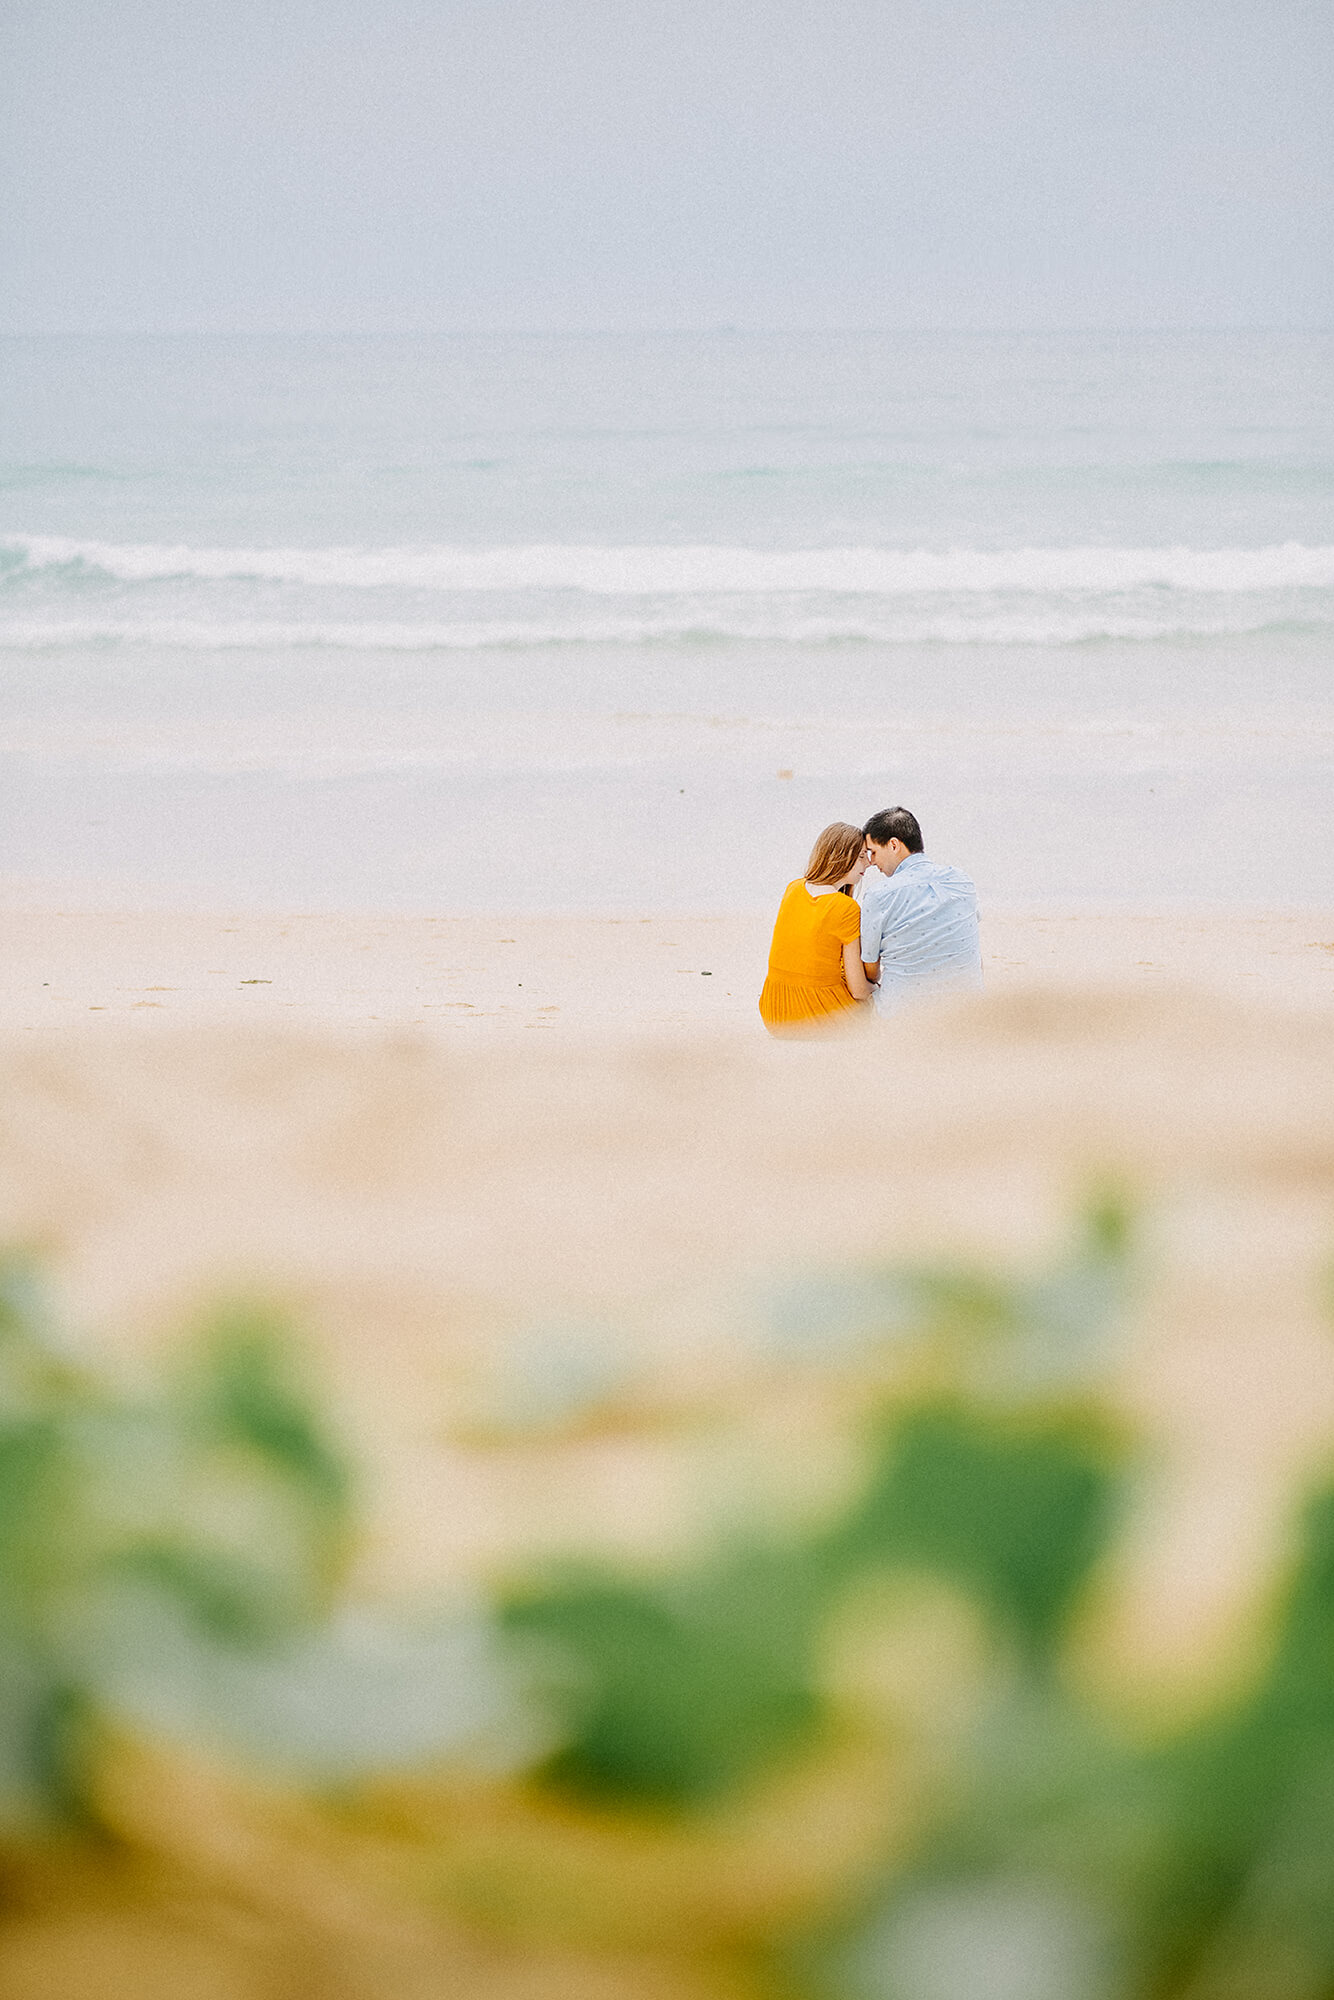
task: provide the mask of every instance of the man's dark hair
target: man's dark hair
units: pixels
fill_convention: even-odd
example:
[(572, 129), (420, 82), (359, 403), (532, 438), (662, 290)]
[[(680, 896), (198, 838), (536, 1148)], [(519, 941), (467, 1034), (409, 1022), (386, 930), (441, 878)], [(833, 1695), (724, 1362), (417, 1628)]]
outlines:
[(898, 839), (910, 853), (921, 853), (924, 845), (920, 827), (916, 817), (905, 808), (895, 807), (876, 812), (863, 827), (863, 837), (879, 846), (887, 845), (892, 839)]

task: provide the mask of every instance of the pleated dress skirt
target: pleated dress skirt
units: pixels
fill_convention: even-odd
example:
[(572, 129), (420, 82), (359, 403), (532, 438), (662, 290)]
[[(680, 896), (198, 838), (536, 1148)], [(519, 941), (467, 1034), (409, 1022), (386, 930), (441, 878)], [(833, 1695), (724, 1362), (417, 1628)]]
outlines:
[(848, 1027), (861, 1011), (842, 980), (836, 985), (802, 983), (770, 974), (766, 979), (760, 995), (759, 1009), (763, 1022), (771, 1034), (779, 1037), (820, 1035), (830, 1030)]

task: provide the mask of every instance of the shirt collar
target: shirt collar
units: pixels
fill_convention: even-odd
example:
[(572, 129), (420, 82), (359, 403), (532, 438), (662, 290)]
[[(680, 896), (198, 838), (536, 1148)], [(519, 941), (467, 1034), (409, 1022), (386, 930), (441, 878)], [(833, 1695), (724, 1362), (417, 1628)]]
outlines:
[(908, 870), (910, 874), (917, 872), (910, 865), (914, 863), (925, 863), (927, 858), (924, 853), (908, 854), (899, 864), (892, 876), (887, 876), (873, 867), (868, 869), (862, 881), (863, 894), (889, 894)]

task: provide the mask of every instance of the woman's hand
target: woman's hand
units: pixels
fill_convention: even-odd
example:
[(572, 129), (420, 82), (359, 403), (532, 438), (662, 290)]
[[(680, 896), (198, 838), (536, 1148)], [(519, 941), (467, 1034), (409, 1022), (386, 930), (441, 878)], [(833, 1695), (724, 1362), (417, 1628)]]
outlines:
[(869, 998), (872, 990), (866, 976), (860, 954), (860, 941), (854, 941), (843, 945), (844, 978), (849, 991), (856, 1000), (863, 1001)]

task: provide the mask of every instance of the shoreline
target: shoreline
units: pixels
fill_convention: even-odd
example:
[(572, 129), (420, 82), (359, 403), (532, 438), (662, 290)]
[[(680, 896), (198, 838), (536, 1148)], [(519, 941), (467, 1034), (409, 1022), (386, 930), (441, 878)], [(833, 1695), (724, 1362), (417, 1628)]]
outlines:
[[(113, 1022), (144, 1028), (242, 1024), (416, 1030), (473, 1038), (505, 1033), (666, 1035), (759, 1030), (756, 1004), (768, 950), (771, 913), (447, 916), (146, 910), (90, 911), (12, 906), (0, 909), (0, 943), (7, 975), (0, 987), (0, 1030), (41, 1036)], [(988, 989), (1189, 988), (1288, 1010), (1334, 1009), (1334, 909), (1085, 906), (996, 906), (984, 911), (982, 943)]]

